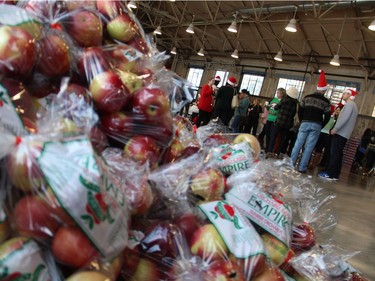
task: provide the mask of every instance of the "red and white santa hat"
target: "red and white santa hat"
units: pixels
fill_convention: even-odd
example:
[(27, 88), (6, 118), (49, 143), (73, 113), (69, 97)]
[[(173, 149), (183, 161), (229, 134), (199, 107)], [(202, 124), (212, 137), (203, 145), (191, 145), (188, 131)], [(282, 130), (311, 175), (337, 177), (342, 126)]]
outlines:
[(322, 91), (327, 90), (328, 86), (325, 76), (325, 74), (323, 70), (321, 70), (319, 80), (317, 87), (318, 92), (319, 91)]
[(350, 95), (350, 99), (353, 100), (355, 99), (356, 95), (358, 95), (358, 92), (354, 90), (351, 89), (347, 89), (343, 91), (343, 95), (345, 93), (349, 93)]
[(219, 81), (220, 82), (221, 81), (221, 77), (220, 76), (216, 76), (215, 79), (215, 81)]
[(230, 85), (235, 87), (237, 85), (237, 81), (235, 77), (231, 76), (230, 78), (229, 76), (227, 83)]

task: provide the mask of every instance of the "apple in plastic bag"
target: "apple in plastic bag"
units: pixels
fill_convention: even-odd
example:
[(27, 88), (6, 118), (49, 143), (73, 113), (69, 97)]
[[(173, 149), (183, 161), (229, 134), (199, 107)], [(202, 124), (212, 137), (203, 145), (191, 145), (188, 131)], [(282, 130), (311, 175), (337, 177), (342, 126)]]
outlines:
[(129, 279), (125, 279), (128, 280), (139, 281), (143, 280), (152, 281), (157, 281), (161, 280), (160, 278), (161, 274), (157, 264), (154, 262), (150, 260), (145, 258), (141, 258), (138, 263), (135, 271), (133, 275), (131, 275)]
[(25, 77), (31, 74), (33, 67), (36, 62), (37, 58), (37, 54), (35, 45), (33, 37), (26, 31), (20, 28), (16, 27), (6, 26), (5, 25), (0, 27), (0, 36), (1, 40), (0, 45), (0, 73), (4, 74), (11, 77)]
[(127, 142), (124, 148), (124, 155), (133, 160), (141, 165), (145, 164), (147, 160), (151, 167), (155, 167), (159, 158), (160, 154), (160, 149), (153, 138), (146, 136), (138, 135), (130, 138)]
[(99, 12), (105, 17), (109, 19), (112, 19), (116, 17), (121, 13), (125, 11), (123, 11), (123, 6), (121, 5), (121, 1), (113, 0), (102, 0), (100, 1), (96, 1), (96, 7)]
[(135, 22), (131, 19), (129, 15), (128, 15), (124, 13), (122, 14), (117, 16), (113, 19), (108, 22), (107, 25), (107, 31), (110, 37), (115, 40), (125, 43), (131, 40), (135, 35), (139, 34), (139, 29)]
[(250, 134), (244, 133), (240, 133), (233, 141), (233, 143), (236, 144), (243, 142), (247, 142), (249, 144), (253, 151), (253, 156), (254, 160), (257, 160), (259, 157), (261, 148), (258, 139), (254, 136)]
[(11, 182), (15, 187), (22, 190), (26, 192), (35, 191), (39, 189), (46, 184), (41, 170), (37, 162), (37, 158), (40, 156), (43, 146), (43, 142), (37, 140), (21, 139), (20, 143), (16, 145), (12, 152), (7, 157), (6, 161), (8, 174)]
[(98, 126), (94, 126), (91, 130), (89, 134), (89, 138), (96, 152), (100, 153), (105, 150), (105, 148), (109, 146), (107, 137), (103, 130)]
[(224, 176), (218, 169), (209, 167), (204, 169), (200, 171), (196, 174), (191, 177), (190, 182), (190, 189), (192, 193), (200, 199), (207, 201), (217, 200), (221, 199), (224, 193), (226, 184), (225, 183), (226, 181)]
[(82, 9), (74, 12), (66, 19), (64, 19), (64, 25), (68, 34), (74, 39), (79, 46), (84, 47), (88, 47), (97, 46), (101, 45), (103, 37), (103, 29), (102, 22), (98, 14), (93, 12), (93, 11)]
[(286, 280), (279, 269), (273, 266), (269, 265), (268, 265), (265, 270), (265, 271), (251, 280), (256, 281), (286, 281)]
[(181, 216), (175, 219), (174, 223), (178, 226), (185, 236), (187, 241), (190, 241), (192, 237), (194, 232), (201, 226), (201, 224), (196, 216), (192, 213), (186, 213)]
[(93, 99), (96, 106), (101, 112), (107, 113), (111, 113), (119, 111), (126, 105), (130, 98), (130, 93), (126, 86), (123, 83), (120, 78), (115, 72), (111, 71), (107, 71), (99, 74), (94, 77), (89, 86), (89, 89), (92, 94)]
[(111, 70), (111, 67), (106, 55), (102, 48), (98, 47), (89, 47), (81, 50), (81, 51), (78, 55), (77, 67), (79, 75), (86, 78), (86, 80), (89, 84), (93, 78), (101, 73)]
[(30, 237), (34, 238), (38, 240), (43, 240), (47, 239), (52, 238), (60, 226), (61, 224), (60, 220), (53, 215), (50, 211), (49, 207), (41, 198), (36, 195), (31, 195), (21, 198), (16, 204), (11, 216), (11, 220), (15, 230), (21, 235)]
[(80, 271), (75, 273), (67, 278), (66, 281), (89, 281), (87, 280), (94, 281), (108, 281), (112, 280), (110, 277), (98, 271), (92, 271), (94, 270), (90, 271)]
[(224, 260), (215, 260), (208, 265), (207, 268), (205, 268), (203, 277), (205, 281), (245, 281), (245, 278), (243, 274), (237, 264), (232, 262), (229, 260), (222, 259)]
[(101, 120), (102, 127), (108, 136), (112, 137), (116, 136), (120, 138), (126, 138), (126, 136), (130, 136), (132, 134), (134, 127), (135, 126), (133, 117), (128, 114), (121, 112), (115, 112), (107, 115), (103, 115), (100, 120)]
[(65, 6), (68, 11), (73, 11), (77, 9), (82, 8), (94, 10), (96, 9), (96, 1), (92, 0), (82, 0), (78, 1), (74, 0), (64, 0)]
[(197, 229), (193, 234), (190, 243), (190, 249), (192, 254), (197, 255), (205, 259), (223, 259), (228, 253), (228, 249), (225, 243), (216, 229), (214, 225), (210, 224), (206, 224)]
[(133, 93), (138, 90), (143, 86), (143, 82), (141, 78), (136, 74), (128, 71), (118, 71), (119, 76), (122, 81), (127, 88), (129, 89), (130, 93)]
[(110, 53), (109, 57), (110, 57), (112, 64), (113, 62), (114, 67), (122, 71), (127, 71), (134, 72), (133, 70), (137, 68), (137, 66), (139, 63), (140, 59), (135, 49), (127, 45), (117, 45), (113, 48), (114, 49), (109, 51)]
[(314, 229), (311, 225), (304, 223), (305, 224), (293, 225), (292, 232), (291, 246), (292, 248), (295, 252), (306, 251), (312, 248), (316, 243), (316, 234)]
[(123, 257), (122, 272), (121, 270), (122, 275), (128, 277), (133, 276), (137, 268), (141, 258), (140, 257), (139, 248), (137, 247), (132, 248), (126, 247), (124, 251), (123, 252)]
[(361, 273), (355, 272), (351, 272), (350, 275), (350, 281), (369, 281), (369, 279), (368, 279), (360, 274)]
[(284, 261), (288, 259), (289, 255), (293, 255), (293, 252), (283, 243), (274, 236), (268, 233), (265, 233), (261, 235), (267, 255), (277, 266), (281, 265)]
[(251, 256), (247, 258), (237, 258), (232, 254), (231, 253), (230, 258), (232, 262), (237, 264), (240, 270), (245, 276), (249, 276), (252, 278), (259, 275), (265, 271), (267, 267), (268, 262), (266, 257), (262, 254)]
[(125, 193), (129, 201), (132, 216), (137, 217), (145, 215), (148, 211), (152, 205), (154, 201), (154, 196), (151, 188), (146, 178), (142, 178), (137, 180), (133, 183), (130, 182), (126, 184)]
[(203, 146), (206, 147), (210, 148), (218, 146), (224, 144), (230, 143), (230, 140), (226, 137), (220, 134), (213, 134), (209, 136), (203, 141)]
[(172, 163), (182, 157), (184, 153), (184, 149), (185, 149), (182, 143), (179, 139), (175, 137), (172, 141), (170, 145), (165, 149), (162, 155), (162, 162), (163, 164)]
[(4, 242), (9, 236), (11, 232), (11, 230), (9, 222), (7, 218), (5, 218), (0, 221), (0, 243)]
[(52, 252), (55, 256), (56, 260), (63, 264), (77, 269), (82, 267), (88, 264), (92, 258), (97, 257), (99, 253), (86, 236), (78, 227), (68, 226), (61, 226), (55, 235), (52, 241)]
[(150, 51), (149, 46), (145, 40), (140, 36), (139, 35), (135, 35), (129, 42), (127, 42), (128, 45), (136, 49), (140, 52), (144, 54), (146, 54)]
[(49, 77), (58, 77), (63, 75), (69, 72), (71, 63), (70, 52), (70, 48), (67, 42), (61, 34), (49, 34), (44, 37), (38, 42), (39, 48), (39, 59), (37, 65), (37, 70), (41, 73)]

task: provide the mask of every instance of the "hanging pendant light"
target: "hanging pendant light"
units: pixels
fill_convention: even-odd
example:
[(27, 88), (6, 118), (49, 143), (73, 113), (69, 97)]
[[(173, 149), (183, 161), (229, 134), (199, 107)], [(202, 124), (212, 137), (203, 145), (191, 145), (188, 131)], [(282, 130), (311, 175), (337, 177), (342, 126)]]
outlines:
[(235, 18), (232, 22), (230, 26), (229, 26), (227, 30), (233, 33), (237, 33), (237, 18), (238, 12), (236, 12), (235, 16), (234, 14)]
[(154, 31), (153, 33), (159, 35), (163, 34), (162, 33), (161, 30), (161, 26), (159, 25)]
[(333, 58), (330, 62), (331, 65), (336, 66), (340, 66), (339, 53), (340, 48), (340, 44), (339, 43), (337, 53), (335, 54)]
[(200, 49), (197, 54), (200, 56), (204, 56), (205, 54), (204, 55), (204, 51), (203, 47), (201, 48)]
[(289, 23), (285, 28), (285, 30), (289, 31), (290, 32), (297, 32), (296, 21), (294, 18), (292, 19), (291, 19)]
[(132, 9), (136, 9), (137, 7), (136, 3), (134, 2), (136, 1), (129, 1), (128, 6), (128, 7)]
[(187, 33), (193, 34), (195, 33), (194, 31), (194, 27), (193, 23), (195, 16), (194, 14), (193, 17), (192, 21), (186, 30)]
[(174, 55), (178, 54), (177, 53), (176, 47), (174, 46), (171, 51), (170, 53)]
[(237, 42), (237, 47), (236, 48), (231, 55), (232, 58), (238, 59), (239, 57), (238, 49), (239, 45), (239, 42)]
[(283, 54), (281, 49), (274, 58), (274, 60), (281, 62), (283, 61), (282, 54)]
[(373, 30), (371, 31), (375, 31), (375, 18), (368, 27), (368, 29)]

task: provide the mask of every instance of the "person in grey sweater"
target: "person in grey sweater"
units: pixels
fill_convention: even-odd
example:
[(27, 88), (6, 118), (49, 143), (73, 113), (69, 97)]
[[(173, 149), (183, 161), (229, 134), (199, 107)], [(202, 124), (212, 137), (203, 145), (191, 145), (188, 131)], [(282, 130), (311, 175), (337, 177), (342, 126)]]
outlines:
[(350, 137), (352, 133), (355, 126), (358, 113), (357, 106), (353, 100), (358, 93), (359, 92), (349, 89), (343, 92), (343, 100), (346, 102), (345, 105), (341, 111), (337, 120), (334, 126), (330, 132), (331, 136), (330, 157), (326, 170), (318, 174), (319, 177), (331, 180), (338, 180), (341, 172), (343, 156), (343, 151), (347, 141)]

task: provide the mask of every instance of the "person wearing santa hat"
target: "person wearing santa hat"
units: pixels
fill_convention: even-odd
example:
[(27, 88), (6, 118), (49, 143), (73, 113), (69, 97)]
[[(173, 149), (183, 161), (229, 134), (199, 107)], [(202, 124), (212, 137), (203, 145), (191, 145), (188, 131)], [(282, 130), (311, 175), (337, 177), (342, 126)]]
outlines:
[(232, 77), (229, 77), (225, 86), (220, 87), (217, 93), (216, 98), (213, 115), (212, 116), (213, 120), (215, 118), (220, 118), (224, 125), (227, 127), (234, 113), (234, 110), (231, 106), (233, 95), (237, 94), (236, 88), (237, 84), (237, 81), (235, 77), (231, 76)]
[(306, 173), (312, 152), (318, 140), (322, 128), (327, 124), (330, 119), (330, 102), (324, 95), (328, 87), (325, 77), (324, 71), (322, 69), (320, 76), (316, 92), (306, 96), (302, 99), (298, 112), (298, 116), (301, 123), (293, 149), (291, 154), (291, 158), (294, 164), (295, 164), (302, 148), (304, 147), (301, 160), (298, 167), (298, 171), (301, 173)]
[(334, 126), (330, 131), (331, 137), (330, 156), (326, 170), (318, 174), (319, 177), (331, 180), (338, 180), (341, 172), (344, 148), (347, 141), (350, 137), (354, 128), (358, 114), (358, 110), (356, 105), (354, 101), (353, 101), (358, 92), (350, 89), (346, 89), (343, 93), (342, 99), (345, 101), (345, 105), (341, 111)]

